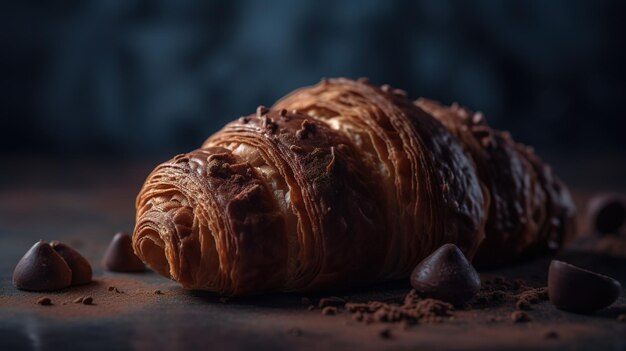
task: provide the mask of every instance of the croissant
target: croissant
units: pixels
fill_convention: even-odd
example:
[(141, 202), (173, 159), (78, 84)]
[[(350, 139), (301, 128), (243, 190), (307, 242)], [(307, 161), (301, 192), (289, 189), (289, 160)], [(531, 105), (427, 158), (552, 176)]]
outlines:
[(402, 90), (342, 78), (329, 80), (296, 91), (281, 99), (271, 110), (260, 106), (255, 113), (232, 122), (206, 140), (200, 149), (176, 157), (158, 166), (148, 177), (137, 198), (133, 246), (136, 254), (157, 272), (178, 282), (185, 288), (211, 291), (226, 295), (245, 295), (271, 291), (307, 291), (342, 288), (406, 277), (419, 261), (444, 243), (454, 243), (469, 257), (485, 265), (496, 264), (557, 248), (574, 233), (574, 209), (567, 189), (530, 148), (514, 143), (508, 134), (490, 129), (481, 115), (456, 105), (446, 107), (425, 99), (410, 101)]

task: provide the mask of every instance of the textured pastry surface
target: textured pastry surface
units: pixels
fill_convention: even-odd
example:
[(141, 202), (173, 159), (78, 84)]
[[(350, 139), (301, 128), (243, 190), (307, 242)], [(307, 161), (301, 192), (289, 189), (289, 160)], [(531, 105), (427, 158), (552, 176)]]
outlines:
[(213, 291), (227, 295), (243, 295), (271, 291), (306, 291), (354, 286), (407, 276), (417, 263), (444, 243), (456, 243), (468, 257), (492, 265), (555, 246), (573, 232), (573, 209), (567, 190), (552, 173), (528, 148), (514, 143), (507, 134), (491, 130), (477, 115), (455, 106), (449, 108), (427, 100), (410, 101), (403, 91), (373, 86), (362, 80), (335, 79), (295, 91), (278, 102), (271, 110), (259, 106), (256, 114), (237, 119), (209, 138), (200, 149), (176, 157), (158, 166), (148, 177), (137, 199), (137, 219), (133, 242), (136, 254), (156, 271), (179, 282), (185, 288)]

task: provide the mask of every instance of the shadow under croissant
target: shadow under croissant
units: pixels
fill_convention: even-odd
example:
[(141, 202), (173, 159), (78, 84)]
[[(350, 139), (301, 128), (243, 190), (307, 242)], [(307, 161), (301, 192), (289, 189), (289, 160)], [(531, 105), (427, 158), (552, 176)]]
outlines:
[[(407, 279), (403, 279), (374, 284), (365, 287), (326, 291), (322, 291), (307, 293), (265, 293), (257, 295), (244, 296), (240, 297), (233, 297), (226, 299), (217, 294), (212, 292), (193, 290), (185, 290), (185, 294), (191, 298), (203, 303), (222, 303), (234, 305), (249, 306), (255, 306), (267, 308), (288, 309), (294, 309), (301, 310), (306, 308), (311, 305), (317, 308), (319, 300), (327, 297), (334, 296), (353, 302), (365, 302), (375, 299), (381, 301), (401, 303), (402, 299), (410, 289)], [(302, 301), (309, 301), (307, 304)]]
[[(270, 293), (226, 299), (215, 293), (201, 291), (185, 290), (184, 294), (200, 303), (214, 304), (221, 303), (237, 306), (254, 306), (259, 307), (292, 310), (302, 310), (313, 304), (317, 310), (319, 299), (335, 296), (353, 302), (381, 301), (401, 304), (404, 297), (411, 289), (406, 279), (397, 280), (374, 284), (365, 287), (348, 289), (336, 291), (323, 291), (312, 293)], [(499, 276), (511, 280), (522, 279), (532, 287), (546, 287), (548, 267), (552, 259), (557, 258), (595, 271), (615, 278), (624, 284), (626, 280), (626, 272), (622, 267), (626, 266), (626, 257), (614, 257), (596, 253), (565, 251), (555, 256), (545, 256), (495, 269), (479, 270), (482, 280)], [(626, 306), (618, 304), (598, 311), (590, 315), (599, 318), (614, 319), (626, 311)], [(509, 301), (489, 302), (489, 307), (494, 307), (514, 302)], [(472, 306), (471, 309), (480, 309), (480, 306)]]

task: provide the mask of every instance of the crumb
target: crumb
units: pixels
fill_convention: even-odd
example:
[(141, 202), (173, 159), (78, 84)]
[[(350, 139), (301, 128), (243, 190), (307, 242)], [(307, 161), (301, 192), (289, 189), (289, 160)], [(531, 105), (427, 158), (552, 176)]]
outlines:
[(347, 303), (345, 306), (348, 312), (354, 314), (360, 313), (363, 317), (357, 316), (355, 320), (360, 320), (368, 324), (373, 322), (396, 323), (400, 323), (405, 322), (411, 325), (421, 322), (426, 323), (438, 323), (452, 316), (449, 312), (453, 310), (453, 305), (439, 300), (431, 299), (424, 299), (418, 296), (415, 290), (412, 290), (405, 296), (403, 304), (390, 303), (379, 301), (371, 301), (367, 303)]
[(225, 304), (227, 303), (229, 299), (226, 297), (220, 297), (218, 301), (219, 301), (219, 303)]
[(312, 311), (316, 309), (317, 308), (313, 305), (309, 305), (307, 309), (308, 311)]
[(311, 305), (311, 303), (310, 299), (306, 297), (302, 297), (301, 299), (301, 303), (304, 305)]
[(52, 300), (50, 298), (46, 297), (42, 297), (37, 300), (36, 303), (43, 306), (48, 306), (52, 305)]
[(118, 293), (123, 293), (123, 291), (120, 291), (117, 287), (113, 286), (109, 286), (108, 289), (108, 291)]
[(303, 332), (300, 328), (296, 327), (295, 327), (288, 329), (287, 333), (294, 336), (300, 336), (304, 333)]
[(337, 314), (338, 311), (336, 307), (331, 306), (327, 306), (322, 309), (322, 314), (325, 315), (333, 315)]
[(164, 295), (164, 294), (160, 289), (159, 291), (158, 289), (153, 292), (153, 293), (157, 295)]
[(526, 322), (530, 321), (529, 315), (522, 311), (516, 311), (511, 314), (511, 318), (514, 323), (519, 323)]
[(379, 336), (383, 339), (391, 339), (392, 335), (391, 330), (388, 328), (386, 328), (379, 331)]
[(545, 333), (544, 334), (544, 338), (549, 339), (557, 339), (559, 338), (559, 334), (555, 331), (549, 331)]
[(323, 308), (328, 306), (341, 307), (345, 305), (346, 301), (344, 299), (334, 296), (330, 296), (332, 297), (323, 298), (319, 301), (318, 308)]
[(85, 297), (80, 296), (82, 297), (79, 297), (74, 300), (73, 299), (73, 303), (82, 303), (84, 298)]
[(354, 314), (353, 313), (352, 319), (358, 322), (359, 322), (363, 321), (364, 317), (363, 313), (359, 312), (358, 312)]
[(90, 296), (86, 297), (82, 299), (82, 304), (87, 305), (93, 305), (93, 298)]
[(108, 289), (108, 291), (114, 291), (115, 289), (115, 287), (113, 286), (109, 286)]
[(622, 314), (621, 314), (617, 316), (617, 320), (621, 322), (626, 322), (626, 313)]

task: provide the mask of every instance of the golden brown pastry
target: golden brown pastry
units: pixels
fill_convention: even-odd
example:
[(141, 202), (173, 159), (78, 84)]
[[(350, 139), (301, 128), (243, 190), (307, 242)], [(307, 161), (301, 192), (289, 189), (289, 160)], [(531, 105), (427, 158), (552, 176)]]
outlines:
[[(495, 160), (513, 168), (522, 179), (523, 187), (501, 189), (490, 177), (490, 160), (482, 159), (477, 153), (488, 153), (479, 140), (454, 130), (456, 123), (433, 115), (438, 111), (420, 108), (401, 91), (346, 79), (334, 79), (294, 92), (277, 103), (272, 110), (260, 107), (255, 115), (239, 118), (209, 138), (200, 149), (178, 156), (160, 165), (150, 174), (137, 198), (137, 218), (133, 241), (136, 254), (158, 272), (179, 282), (185, 288), (213, 291), (226, 295), (243, 295), (271, 291), (306, 291), (353, 286), (407, 276), (418, 262), (444, 243), (455, 243), (470, 259), (479, 251), (486, 262), (498, 260), (501, 255), (479, 247), (485, 236), (485, 224), (499, 229), (507, 218), (491, 220), (491, 213), (501, 214), (491, 200), (505, 201), (504, 206), (517, 208), (521, 204), (534, 215), (532, 225), (519, 226), (507, 233), (506, 240), (494, 235), (493, 250), (511, 252), (517, 257), (530, 251), (543, 249), (549, 240), (559, 243), (572, 229), (562, 222), (546, 225), (547, 219), (568, 217), (556, 201), (567, 198), (567, 189), (544, 184), (560, 184), (538, 159), (524, 148), (508, 141), (500, 158), (515, 157), (520, 160)], [(518, 163), (524, 163), (524, 169), (516, 169)]]

